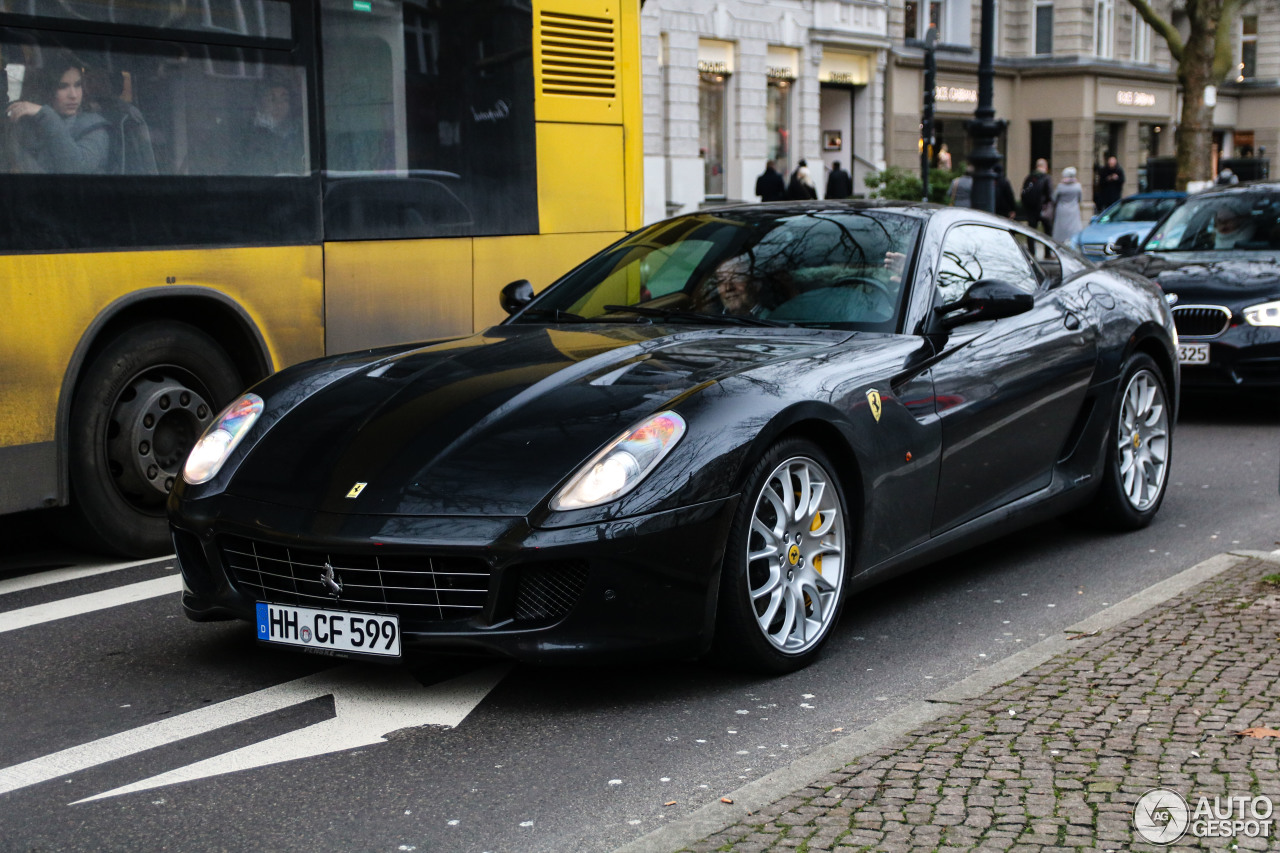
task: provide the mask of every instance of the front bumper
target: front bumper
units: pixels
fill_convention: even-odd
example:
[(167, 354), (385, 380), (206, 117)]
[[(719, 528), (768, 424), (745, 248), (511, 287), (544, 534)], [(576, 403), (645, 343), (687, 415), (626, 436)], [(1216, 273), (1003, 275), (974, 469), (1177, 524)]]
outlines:
[(1208, 343), (1210, 348), (1208, 364), (1181, 364), (1181, 385), (1187, 389), (1260, 389), (1280, 387), (1280, 328), (1251, 326), (1246, 324), (1234, 324), (1219, 336), (1210, 339), (1182, 337), (1181, 344)]
[[(555, 530), (532, 529), (523, 518), (365, 516), (324, 514), (221, 495), (197, 501), (183, 501), (169, 514), (173, 538), (184, 581), (183, 607), (193, 621), (236, 619), (253, 622), (257, 600), (367, 612), (394, 612), (400, 617), (403, 652), (452, 652), (492, 654), (535, 663), (612, 661), (624, 658), (698, 656), (711, 646), (723, 548), (738, 500), (736, 496), (668, 512)], [(313, 579), (307, 574), (316, 560), (338, 566), (360, 564), (387, 568), (369, 576), (386, 578), (381, 606), (347, 603), (342, 595), (318, 602), (308, 596)], [(300, 567), (295, 582), (262, 586), (252, 567), (258, 558)], [(424, 592), (404, 589), (412, 573), (427, 578), (426, 600), (468, 602), (467, 606), (423, 605)], [(468, 570), (467, 596), (448, 589), (447, 567), (462, 565)], [(426, 573), (404, 571), (405, 565), (426, 569)]]

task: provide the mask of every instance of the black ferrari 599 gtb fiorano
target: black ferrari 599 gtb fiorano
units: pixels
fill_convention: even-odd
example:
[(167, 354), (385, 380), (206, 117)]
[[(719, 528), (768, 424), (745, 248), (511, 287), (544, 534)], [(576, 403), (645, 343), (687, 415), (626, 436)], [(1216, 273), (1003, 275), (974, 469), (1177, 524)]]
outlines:
[(503, 289), (506, 322), (468, 337), (335, 356), (289, 368), (260, 383), (230, 406), (197, 443), (168, 507), (190, 618), (251, 620), (261, 641), (341, 656), (395, 658), (415, 650), (478, 651), (539, 662), (714, 654), (766, 673), (793, 670), (815, 658), (852, 592), (1001, 533), (1074, 509), (1124, 529), (1148, 525), (1166, 493), (1179, 385), (1175, 327), (1163, 295), (1143, 277), (1104, 269), (1014, 223), (969, 210), (905, 204), (811, 202), (725, 207), (659, 222), (600, 252), (535, 297), (527, 281)]

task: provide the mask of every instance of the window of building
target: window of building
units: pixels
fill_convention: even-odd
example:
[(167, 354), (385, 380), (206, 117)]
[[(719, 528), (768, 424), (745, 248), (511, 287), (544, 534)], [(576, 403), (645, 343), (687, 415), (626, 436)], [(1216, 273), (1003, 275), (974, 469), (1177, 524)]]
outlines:
[(1053, 51), (1053, 15), (1054, 11), (1052, 0), (1037, 0), (1035, 7), (1035, 55), (1051, 55)]
[(1151, 59), (1151, 39), (1152, 31), (1149, 25), (1135, 12), (1133, 16), (1133, 34), (1131, 46), (1131, 61), (1139, 63), (1149, 63)]
[(1095, 55), (1101, 58), (1112, 58), (1114, 49), (1113, 41), (1114, 31), (1114, 0), (1095, 0), (1094, 15), (1094, 35)]
[(699, 76), (699, 144), (700, 156), (704, 162), (704, 197), (711, 199), (723, 199), (726, 195), (725, 168), (726, 104), (727, 74), (702, 71)]
[(1030, 121), (1031, 162), (1034, 166), (1035, 160), (1044, 159), (1053, 167), (1053, 121)]
[(1238, 82), (1256, 76), (1257, 66), (1257, 48), (1258, 18), (1255, 14), (1241, 17), (1242, 28), (1241, 47), (1241, 60), (1239, 64), (1239, 71)]
[(929, 27), (933, 26), (938, 28), (939, 41), (943, 41), (946, 34), (943, 28), (943, 18), (945, 13), (944, 4), (939, 0), (908, 0), (905, 4), (905, 38), (909, 40), (924, 40)]

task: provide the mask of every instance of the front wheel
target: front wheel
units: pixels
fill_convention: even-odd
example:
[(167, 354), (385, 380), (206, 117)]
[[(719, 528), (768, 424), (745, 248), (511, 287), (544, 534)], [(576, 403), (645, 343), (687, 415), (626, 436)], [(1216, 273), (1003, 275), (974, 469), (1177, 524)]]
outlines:
[(150, 322), (131, 328), (110, 341), (89, 363), (71, 404), (70, 461), (73, 509), (82, 545), (128, 557), (156, 556), (171, 550), (164, 505), (194, 443), (217, 414), (241, 388), (241, 379), (231, 360), (210, 336), (190, 325), (173, 322)]
[(753, 468), (729, 536), (723, 565), (715, 648), (718, 657), (729, 664), (754, 671), (784, 673), (804, 667), (815, 659), (838, 619), (844, 600), (844, 578), (849, 545), (846, 503), (832, 464), (819, 446), (801, 439), (788, 439), (774, 446)]
[(1165, 496), (1172, 446), (1171, 416), (1164, 379), (1155, 362), (1147, 355), (1139, 353), (1127, 360), (1113, 407), (1112, 424), (1099, 494), (1092, 509), (1095, 520), (1106, 526), (1123, 530), (1134, 530), (1150, 525)]

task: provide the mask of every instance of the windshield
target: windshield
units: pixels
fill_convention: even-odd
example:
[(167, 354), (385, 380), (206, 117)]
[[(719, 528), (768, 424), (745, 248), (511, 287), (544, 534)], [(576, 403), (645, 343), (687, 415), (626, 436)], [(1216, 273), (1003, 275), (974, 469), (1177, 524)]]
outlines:
[(1184, 200), (1176, 197), (1166, 197), (1164, 198), (1129, 198), (1116, 203), (1106, 210), (1098, 219), (1098, 223), (1147, 222), (1156, 222)]
[(1273, 190), (1259, 190), (1246, 192), (1229, 192), (1191, 199), (1174, 211), (1151, 235), (1144, 247), (1146, 251), (1184, 251), (1273, 250), (1280, 249), (1280, 193)]
[(913, 217), (880, 211), (826, 210), (796, 212), (726, 210), (696, 214), (659, 223), (635, 234), (586, 262), (539, 296), (515, 322), (563, 318), (566, 314), (595, 321), (613, 322), (660, 318), (680, 322), (736, 320), (785, 325), (793, 324), (886, 331), (896, 330), (906, 262), (913, 254), (921, 223)]

